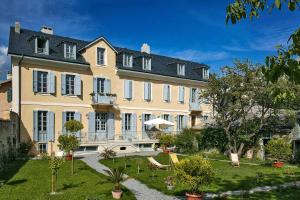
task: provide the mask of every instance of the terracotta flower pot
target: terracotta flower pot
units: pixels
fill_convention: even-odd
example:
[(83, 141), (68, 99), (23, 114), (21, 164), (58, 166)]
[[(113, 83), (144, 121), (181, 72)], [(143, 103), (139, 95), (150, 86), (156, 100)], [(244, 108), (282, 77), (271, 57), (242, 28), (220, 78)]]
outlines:
[(165, 154), (169, 154), (170, 152), (170, 150), (166, 149), (164, 149), (163, 152)]
[(112, 193), (113, 199), (120, 199), (122, 195), (122, 191), (120, 190), (113, 190)]
[(278, 168), (282, 168), (284, 166), (284, 162), (276, 161), (278, 162), (274, 162), (273, 164), (273, 167)]
[(67, 155), (66, 155), (65, 159), (69, 161), (72, 160), (72, 156), (73, 155), (69, 154)]
[(186, 193), (185, 196), (186, 196), (186, 200), (202, 200), (202, 194), (194, 194)]

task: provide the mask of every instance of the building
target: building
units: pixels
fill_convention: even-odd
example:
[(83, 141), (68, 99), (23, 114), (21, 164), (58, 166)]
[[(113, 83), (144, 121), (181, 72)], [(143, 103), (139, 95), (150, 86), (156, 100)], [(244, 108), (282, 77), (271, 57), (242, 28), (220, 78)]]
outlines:
[(11, 76), (9, 73), (7, 76), (7, 80), (0, 82), (0, 120), (9, 120), (10, 118), (11, 107), (12, 97), (12, 85)]
[(184, 128), (198, 125), (208, 120), (210, 112), (210, 106), (203, 101), (198, 101), (199, 93), (205, 88), (209, 75), (209, 69), (207, 65), (179, 59), (154, 54), (150, 53), (150, 48), (146, 43), (142, 46), (141, 51), (137, 51), (113, 46), (105, 37), (100, 37), (92, 41), (85, 41), (54, 35), (52, 27), (42, 27), (41, 31), (34, 31), (20, 28), (20, 24), (16, 23), (15, 27), (10, 27), (10, 32), (8, 53), (11, 57), (12, 69), (12, 84), (13, 92), (12, 110), (18, 114), (20, 119), (20, 141), (32, 140), (35, 144), (35, 153), (58, 151), (56, 144), (58, 136), (65, 133), (63, 124), (70, 119), (80, 120), (85, 127), (78, 135), (81, 141), (81, 150), (97, 150), (109, 146), (115, 150), (127, 152), (150, 148), (157, 140), (151, 136), (151, 127), (143, 125), (143, 122), (153, 118), (160, 117), (175, 123), (174, 127), (168, 128), (164, 131), (172, 133), (180, 131)]

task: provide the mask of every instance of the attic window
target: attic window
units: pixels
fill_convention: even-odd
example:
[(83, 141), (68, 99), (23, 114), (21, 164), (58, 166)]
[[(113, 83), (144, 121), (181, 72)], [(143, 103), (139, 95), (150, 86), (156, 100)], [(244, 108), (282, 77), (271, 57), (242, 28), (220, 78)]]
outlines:
[(75, 44), (71, 44), (65, 43), (64, 46), (64, 57), (70, 59), (76, 59), (76, 46)]
[(203, 77), (204, 79), (208, 79), (209, 77), (209, 70), (207, 68), (203, 68)]
[(132, 67), (132, 59), (133, 61), (132, 55), (128, 54), (129, 53), (124, 53), (123, 56), (123, 66), (126, 67)]
[(43, 54), (48, 55), (49, 53), (49, 41), (47, 39), (43, 38), (38, 38), (38, 36), (35, 40), (35, 53), (39, 54)]
[(143, 70), (147, 70), (151, 71), (151, 58), (145, 57), (143, 57), (142, 60)]
[(177, 66), (177, 75), (185, 76), (185, 64), (182, 64), (178, 63)]

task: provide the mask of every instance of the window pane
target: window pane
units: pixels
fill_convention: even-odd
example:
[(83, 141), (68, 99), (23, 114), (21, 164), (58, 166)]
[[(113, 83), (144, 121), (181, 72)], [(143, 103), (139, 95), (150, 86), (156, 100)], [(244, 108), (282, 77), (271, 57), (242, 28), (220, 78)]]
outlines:
[(66, 94), (70, 95), (74, 95), (75, 93), (75, 75), (66, 75)]
[(104, 65), (105, 63), (105, 59), (104, 61), (105, 57), (105, 49), (101, 48), (97, 48), (97, 64), (100, 65)]

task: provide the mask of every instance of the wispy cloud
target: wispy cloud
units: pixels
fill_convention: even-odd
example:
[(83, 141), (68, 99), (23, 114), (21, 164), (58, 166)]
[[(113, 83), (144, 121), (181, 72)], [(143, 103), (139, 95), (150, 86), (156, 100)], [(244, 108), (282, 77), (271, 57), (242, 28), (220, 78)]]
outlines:
[(7, 70), (8, 68), (9, 70), (9, 57), (7, 56), (7, 52), (8, 48), (5, 46), (0, 46), (0, 73), (1, 75), (5, 75), (5, 74)]

